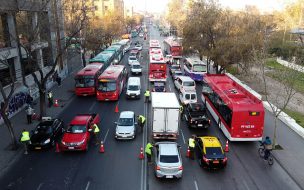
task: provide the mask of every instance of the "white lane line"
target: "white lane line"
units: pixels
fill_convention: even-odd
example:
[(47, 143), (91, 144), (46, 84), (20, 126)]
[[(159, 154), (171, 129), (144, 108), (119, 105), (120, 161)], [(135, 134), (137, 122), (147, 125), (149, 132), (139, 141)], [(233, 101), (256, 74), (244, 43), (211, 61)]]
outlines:
[(90, 185), (90, 181), (89, 180), (86, 186), (85, 190), (88, 190)]
[(169, 84), (169, 91), (171, 92), (172, 91), (170, 83)]
[(91, 112), (93, 109), (97, 102), (96, 101), (90, 106), (89, 111)]
[(185, 145), (186, 143), (185, 139), (182, 129), (180, 129), (182, 136), (182, 138)]
[(249, 190), (250, 189), (246, 181), (244, 180), (243, 179), (243, 184), (244, 184), (247, 190)]
[(196, 180), (194, 181), (195, 189), (198, 190), (199, 190)]
[(107, 136), (109, 131), (109, 127), (104, 138), (103, 143), (107, 142), (106, 141)]
[(40, 183), (38, 187), (37, 186), (37, 190), (40, 190), (44, 183)]

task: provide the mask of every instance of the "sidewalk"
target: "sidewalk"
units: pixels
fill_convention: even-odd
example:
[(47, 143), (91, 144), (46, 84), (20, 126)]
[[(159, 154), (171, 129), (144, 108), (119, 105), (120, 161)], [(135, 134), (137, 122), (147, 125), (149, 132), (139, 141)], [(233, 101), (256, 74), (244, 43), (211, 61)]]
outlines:
[[(55, 107), (47, 108), (47, 116), (54, 118), (62, 112), (72, 100), (74, 95), (74, 76), (78, 70), (80, 70), (82, 67), (79, 55), (72, 54), (68, 60), (68, 65), (73, 65), (73, 70), (68, 72), (69, 74), (65, 79), (64, 78), (60, 87), (56, 84), (51, 88), (53, 92), (54, 99), (58, 99), (60, 107)], [(23, 149), (21, 145), (16, 151), (10, 150), (10, 145), (11, 141), (9, 132), (6, 126), (4, 124), (0, 126), (0, 132), (1, 136), (0, 141), (0, 177), (8, 171), (9, 167), (23, 155)], [(24, 129), (31, 130), (38, 124), (38, 121), (33, 121), (33, 124), (29, 125), (27, 124), (25, 111), (23, 110), (11, 118), (12, 125), (13, 125), (16, 138), (18, 141), (22, 130)], [(39, 98), (33, 102), (38, 103), (34, 107), (35, 112), (39, 114)]]

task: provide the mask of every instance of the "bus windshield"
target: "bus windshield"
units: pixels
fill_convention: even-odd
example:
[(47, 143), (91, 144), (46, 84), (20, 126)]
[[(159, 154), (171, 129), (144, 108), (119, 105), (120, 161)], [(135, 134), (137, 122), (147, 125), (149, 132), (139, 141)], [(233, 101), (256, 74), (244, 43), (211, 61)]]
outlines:
[(95, 81), (94, 76), (76, 76), (75, 79), (76, 84), (74, 85), (77, 87), (94, 87), (95, 83)]
[(206, 65), (193, 65), (193, 72), (206, 72)]
[(104, 92), (108, 92), (115, 91), (116, 89), (116, 81), (99, 81), (98, 86), (98, 90)]

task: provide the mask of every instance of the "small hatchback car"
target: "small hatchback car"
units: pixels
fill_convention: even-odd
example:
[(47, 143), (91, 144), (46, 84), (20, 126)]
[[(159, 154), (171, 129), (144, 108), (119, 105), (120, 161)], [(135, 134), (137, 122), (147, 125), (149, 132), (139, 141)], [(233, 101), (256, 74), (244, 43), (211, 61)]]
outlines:
[(116, 130), (115, 137), (117, 139), (134, 139), (136, 135), (136, 129), (135, 125), (137, 124), (135, 121), (135, 116), (134, 112), (130, 111), (124, 111), (120, 113), (120, 116), (117, 122), (114, 123), (118, 126), (116, 126)]
[(153, 152), (155, 157), (154, 161), (155, 167), (155, 176), (158, 178), (180, 178), (182, 177), (183, 169), (182, 161), (179, 149), (179, 146), (174, 142), (159, 142), (155, 144)]
[(227, 162), (227, 158), (223, 150), (220, 142), (217, 137), (209, 136), (202, 136), (204, 137), (199, 137), (195, 138), (196, 148), (197, 156), (198, 154), (199, 163), (202, 167), (209, 168), (223, 168), (226, 166)]

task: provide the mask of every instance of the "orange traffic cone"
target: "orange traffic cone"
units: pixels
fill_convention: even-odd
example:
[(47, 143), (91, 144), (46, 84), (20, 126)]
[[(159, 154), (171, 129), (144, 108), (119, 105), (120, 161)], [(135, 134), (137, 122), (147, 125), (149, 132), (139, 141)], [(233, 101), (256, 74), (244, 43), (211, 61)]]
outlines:
[(139, 157), (140, 160), (144, 159), (144, 157), (143, 148), (141, 146)]
[(100, 153), (104, 153), (104, 148), (103, 141), (100, 142), (100, 147), (99, 151)]
[(225, 147), (225, 152), (229, 152), (229, 148), (228, 141), (227, 139)]
[(55, 99), (54, 107), (59, 107), (58, 100), (59, 99)]
[(59, 153), (60, 151), (59, 145), (60, 144), (56, 143), (56, 148), (55, 152)]
[(187, 150), (186, 157), (188, 157), (189, 159), (190, 155), (190, 151), (189, 146)]
[(119, 112), (118, 107), (118, 103), (115, 108), (115, 113), (118, 113)]

